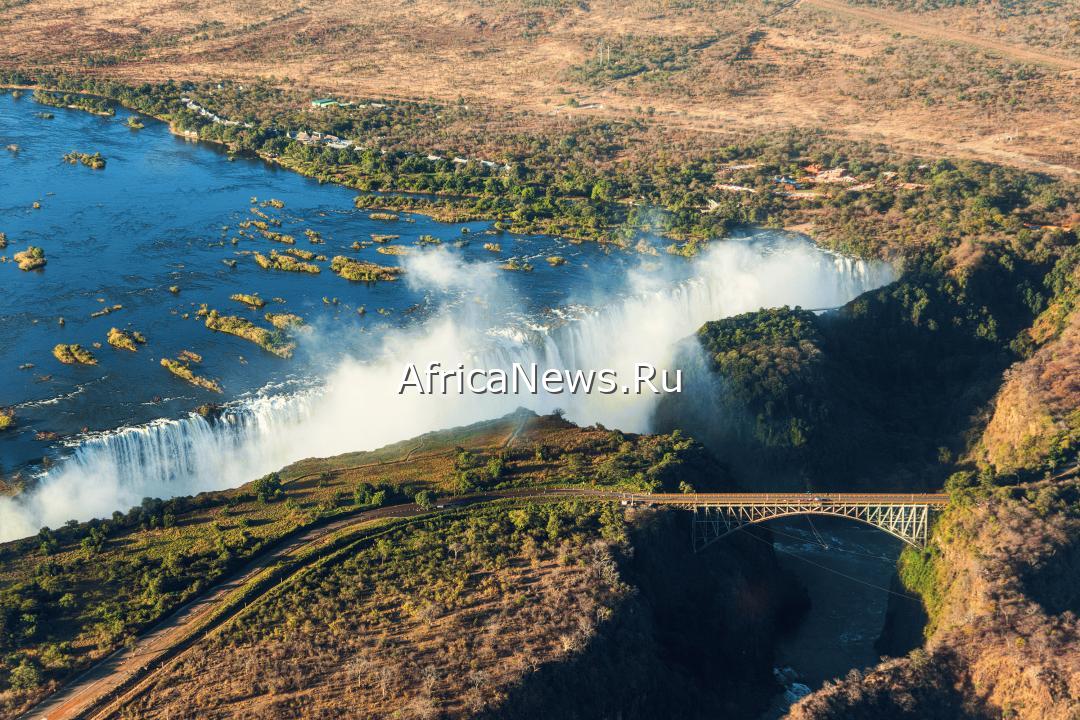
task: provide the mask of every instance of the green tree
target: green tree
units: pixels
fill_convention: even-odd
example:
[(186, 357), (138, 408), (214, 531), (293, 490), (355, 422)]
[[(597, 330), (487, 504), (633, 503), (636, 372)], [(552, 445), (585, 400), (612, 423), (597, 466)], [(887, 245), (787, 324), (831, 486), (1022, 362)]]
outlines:
[(83, 538), (81, 542), (82, 547), (92, 554), (100, 552), (104, 547), (106, 541), (107, 535), (106, 531), (100, 527), (95, 526), (90, 528), (88, 535)]
[(360, 505), (366, 505), (370, 503), (375, 492), (375, 488), (370, 483), (362, 482), (356, 488), (354, 492), (354, 503)]
[(28, 690), (33, 689), (41, 685), (43, 679), (41, 672), (35, 665), (24, 659), (11, 673), (9, 681), (12, 688), (18, 690)]
[(605, 202), (611, 199), (611, 184), (606, 180), (600, 180), (594, 184), (591, 193), (591, 199), (595, 202)]
[(252, 487), (259, 501), (263, 503), (268, 503), (283, 496), (284, 494), (279, 474), (275, 472), (264, 476), (258, 479), (254, 482)]

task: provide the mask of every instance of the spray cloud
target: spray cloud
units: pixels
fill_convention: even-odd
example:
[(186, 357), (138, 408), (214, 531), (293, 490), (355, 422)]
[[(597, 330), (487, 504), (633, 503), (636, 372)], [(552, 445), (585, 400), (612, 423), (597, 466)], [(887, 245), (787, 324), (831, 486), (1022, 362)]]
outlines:
[(16, 498), (0, 498), (0, 541), (31, 535), (44, 525), (56, 526), (72, 518), (83, 520), (130, 508), (148, 496), (167, 497), (233, 487), (300, 459), (380, 447), (428, 431), (490, 419), (524, 406), (542, 414), (562, 407), (569, 419), (582, 424), (600, 423), (632, 432), (647, 431), (658, 396), (611, 394), (436, 395), (399, 394), (402, 373), (407, 364), (509, 369), (514, 362), (571, 370), (609, 368), (631, 378), (638, 362), (669, 369), (677, 342), (709, 320), (770, 306), (835, 307), (892, 279), (891, 268), (831, 255), (806, 242), (716, 242), (694, 262), (694, 276), (676, 283), (646, 265), (631, 274), (620, 297), (593, 297), (559, 325), (527, 319), (507, 325), (505, 318), (517, 301), (513, 292), (489, 264), (467, 264), (458, 256), (442, 248), (407, 259), (407, 277), (419, 287), (460, 292), (461, 300), (420, 325), (387, 331), (372, 358), (344, 360), (330, 373), (321, 387), (289, 396), (263, 394), (237, 402), (218, 422), (195, 416), (129, 428), (85, 440), (72, 455), (47, 472), (33, 489)]

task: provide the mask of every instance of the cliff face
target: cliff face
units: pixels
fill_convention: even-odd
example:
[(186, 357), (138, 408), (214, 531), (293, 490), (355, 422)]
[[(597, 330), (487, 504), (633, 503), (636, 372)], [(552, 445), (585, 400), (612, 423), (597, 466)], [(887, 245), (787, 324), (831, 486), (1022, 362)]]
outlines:
[[(1080, 282), (1080, 261), (1066, 256), (1053, 271), (1061, 276), (1061, 288), (1049, 306), (1022, 337), (1035, 349), (1031, 357), (1011, 368), (995, 401), (993, 413), (980, 442), (981, 461), (1001, 473), (1010, 473), (1059, 461), (1080, 443), (1080, 314), (1075, 310)], [(1063, 267), (1070, 259), (1077, 263), (1070, 269)]]
[[(899, 573), (909, 590), (922, 594), (929, 612), (925, 647), (828, 684), (793, 707), (789, 716), (801, 720), (836, 718), (1015, 718), (1075, 720), (1080, 714), (1080, 486), (1075, 459), (1080, 440), (1080, 248), (1055, 250), (1056, 261), (1020, 262), (1007, 250), (966, 242), (934, 264), (911, 270), (898, 283), (862, 296), (831, 317), (815, 317), (797, 310), (769, 310), (707, 324), (697, 338), (710, 379), (711, 413), (733, 410), (711, 426), (742, 425), (737, 431), (688, 428), (722, 457), (782, 459), (791, 481), (832, 490), (863, 487), (947, 487), (952, 497), (925, 552), (905, 551)], [(661, 409), (661, 419), (678, 420), (677, 398)], [(735, 464), (736, 475), (752, 488), (756, 477)]]
[(602, 626), (582, 652), (539, 668), (508, 693), (504, 702), (481, 717), (490, 719), (591, 718), (749, 718), (758, 716), (777, 689), (772, 672), (773, 649), (778, 635), (805, 609), (804, 595), (780, 568), (771, 550), (758, 542), (735, 538), (698, 554), (687, 553), (688, 519), (683, 512), (649, 512), (636, 520), (629, 535), (630, 544), (620, 560), (620, 576), (631, 590), (608, 624)]
[(931, 632), (925, 648), (824, 688), (792, 708), (791, 719), (911, 717), (1004, 717), (1072, 720), (1080, 710), (1080, 571), (1080, 481), (1062, 479), (1042, 481), (978, 496), (958, 490), (958, 504), (949, 510), (937, 528), (935, 558), (929, 564), (935, 586)]
[(983, 297), (970, 288), (963, 294), (952, 285), (955, 281), (928, 270), (916, 270), (890, 286), (862, 295), (839, 312), (821, 317), (797, 308), (766, 309), (708, 323), (680, 348), (689, 392), (663, 397), (656, 418), (659, 429), (683, 428), (731, 466), (745, 486), (776, 490), (779, 481), (789, 489), (912, 491), (940, 488), (954, 461), (967, 452), (971, 422), (994, 396), (1011, 355), (1003, 340), (991, 330), (1024, 322), (1010, 299), (992, 316), (982, 307)]
[(1029, 329), (1022, 331), (1014, 343), (1029, 357), (1011, 366), (988, 414), (988, 421), (971, 454), (977, 470), (954, 474), (948, 484), (954, 501), (937, 525), (931, 550), (923, 554), (907, 553), (901, 567), (912, 588), (923, 593), (932, 615), (926, 648), (820, 690), (792, 709), (792, 719), (906, 717), (1001, 717), (1072, 720), (1080, 715), (1080, 496), (1075, 458), (1080, 432), (1080, 317), (1076, 307), (1079, 251), (1074, 248), (1063, 256), (1046, 280), (1054, 296)]

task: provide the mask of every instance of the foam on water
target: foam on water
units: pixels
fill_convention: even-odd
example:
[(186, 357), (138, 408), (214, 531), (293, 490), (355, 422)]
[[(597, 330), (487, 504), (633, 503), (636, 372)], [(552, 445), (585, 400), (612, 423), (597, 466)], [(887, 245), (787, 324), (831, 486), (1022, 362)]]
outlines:
[[(139, 503), (143, 497), (168, 497), (236, 486), (302, 458), (374, 448), (428, 431), (492, 418), (523, 406), (541, 413), (562, 407), (572, 421), (587, 424), (598, 422), (628, 431), (647, 431), (658, 395), (615, 394), (427, 395), (399, 392), (406, 365), (440, 362), (443, 368), (510, 368), (513, 362), (567, 370), (614, 369), (621, 383), (633, 377), (637, 362), (670, 369), (676, 343), (710, 320), (761, 308), (788, 304), (814, 308), (836, 307), (892, 279), (892, 268), (827, 253), (807, 242), (718, 242), (694, 262), (694, 277), (677, 283), (644, 270), (631, 274), (625, 294), (617, 298), (595, 298), (553, 315), (555, 323), (527, 319), (509, 327), (462, 303), (416, 327), (388, 331), (381, 339), (381, 348), (366, 360), (347, 358), (317, 387), (293, 394), (262, 393), (231, 405), (217, 422), (196, 415), (117, 430), (82, 440), (71, 455), (46, 472), (32, 490), (14, 499), (0, 497), (0, 541), (31, 535), (41, 526), (105, 516)], [(409, 261), (409, 282), (459, 290), (478, 300), (481, 307), (511, 301), (490, 266), (469, 265), (441, 248)]]

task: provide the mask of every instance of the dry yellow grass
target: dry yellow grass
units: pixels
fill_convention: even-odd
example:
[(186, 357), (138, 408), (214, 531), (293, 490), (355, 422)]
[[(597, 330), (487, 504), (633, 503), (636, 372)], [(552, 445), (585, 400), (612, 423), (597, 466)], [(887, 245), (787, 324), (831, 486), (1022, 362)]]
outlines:
[[(2, 24), (8, 42), (0, 50), (0, 68), (47, 67), (130, 80), (260, 78), (322, 94), (455, 101), (460, 97), (496, 110), (492, 124), (565, 123), (583, 117), (637, 117), (685, 131), (710, 134), (749, 133), (786, 126), (823, 127), (850, 137), (882, 140), (901, 150), (975, 157), (1071, 177), (1078, 172), (1078, 55), (1068, 32), (1070, 12), (1032, 16), (1023, 30), (1005, 32), (980, 10), (957, 8), (922, 14), (850, 6), (837, 0), (807, 0), (783, 8), (757, 1), (667, 5), (652, 0), (532, 3), (508, 0), (481, 3), (445, 0), (406, 6), (386, 0), (328, 0), (279, 4), (222, 0), (197, 4), (42, 0), (5, 9)], [(585, 83), (572, 69), (598, 60), (600, 40), (618, 48), (644, 39), (695, 46), (677, 69)]]
[(995, 402), (992, 416), (982, 437), (981, 449), (987, 462), (1001, 472), (1009, 472), (1034, 465), (1053, 451), (1055, 443), (1064, 442), (1070, 426), (1075, 426), (1080, 397), (1080, 313), (1074, 313), (1060, 337), (1049, 343), (1024, 362), (1016, 364), (1009, 372)]
[[(335, 607), (341, 604), (335, 597), (304, 598), (310, 608), (337, 618), (328, 628), (305, 616), (289, 617), (277, 633), (254, 642), (235, 642), (227, 637), (206, 639), (178, 664), (166, 670), (145, 695), (128, 708), (145, 719), (186, 717), (192, 696), (199, 698), (200, 717), (287, 717), (300, 708), (306, 716), (344, 716), (354, 712), (371, 717), (423, 717), (437, 710), (439, 717), (468, 717), (489, 703), (498, 703), (508, 688), (534, 668), (563, 658), (593, 632), (598, 613), (607, 609), (601, 591), (592, 580), (592, 569), (583, 565), (565, 566), (553, 558), (513, 557), (509, 567), (494, 574), (481, 573), (462, 581), (460, 606), (452, 611), (428, 609), (418, 594), (402, 593), (402, 608), (392, 607), (372, 592), (361, 592), (345, 614)], [(281, 603), (289, 607), (297, 600), (286, 597)]]

